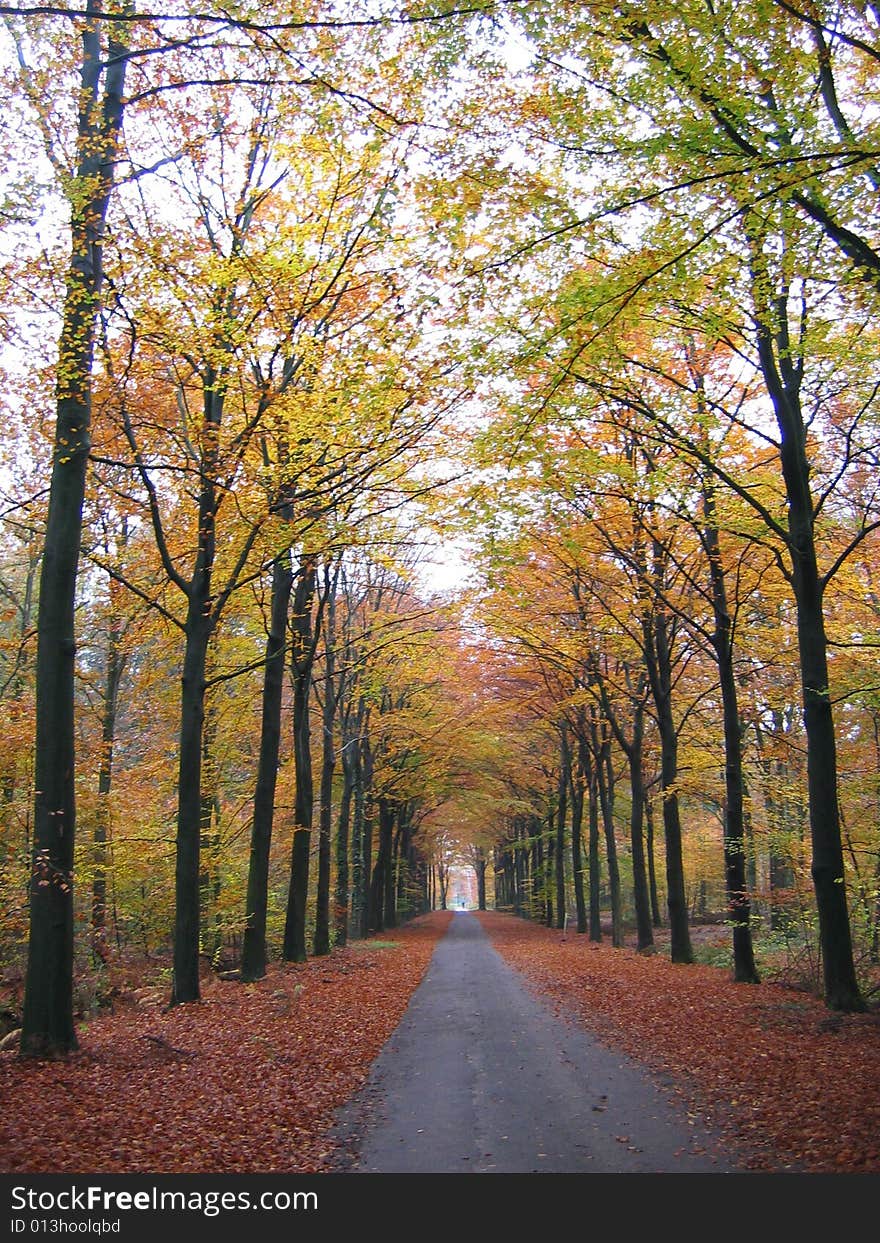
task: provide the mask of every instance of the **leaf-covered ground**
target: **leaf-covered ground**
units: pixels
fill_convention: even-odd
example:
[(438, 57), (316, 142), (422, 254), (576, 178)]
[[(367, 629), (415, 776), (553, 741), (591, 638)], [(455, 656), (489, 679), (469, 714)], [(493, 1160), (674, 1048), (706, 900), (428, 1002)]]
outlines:
[[(0, 1169), (6, 1172), (312, 1173), (334, 1168), (328, 1131), (336, 1108), (357, 1091), (382, 1045), (396, 1026), (451, 916), (437, 913), (387, 935), (390, 942), (363, 942), (300, 966), (273, 964), (266, 979), (254, 985), (208, 978), (202, 1004), (164, 1009), (168, 988), (140, 989), (79, 1030), (81, 1050), (67, 1062), (22, 1062), (13, 1051), (0, 1053)], [(818, 1000), (774, 985), (736, 986), (723, 968), (675, 966), (661, 956), (646, 958), (490, 912), (480, 916), (496, 947), (557, 1010), (582, 1022), (591, 1032), (657, 1070), (684, 1097), (689, 1108), (725, 1131), (753, 1169), (880, 1172), (880, 1012), (857, 1016), (832, 1015)]]
[(601, 1039), (670, 1077), (692, 1111), (700, 1111), (742, 1151), (744, 1163), (753, 1169), (823, 1172), (880, 1172), (880, 1013), (841, 1015), (831, 1013), (818, 999), (770, 984), (734, 985), (727, 970), (714, 967), (675, 965), (660, 956), (644, 957), (631, 950), (590, 944), (584, 936), (551, 930), (505, 915), (487, 913), (479, 916), (496, 949), (560, 1012), (579, 1021)]
[(0, 1054), (0, 1167), (4, 1172), (148, 1173), (312, 1173), (322, 1168), (333, 1111), (358, 1089), (378, 1051), (398, 1023), (451, 916), (437, 912), (386, 935), (389, 941), (363, 942), (303, 965), (273, 965), (264, 981), (248, 985), (209, 978), (200, 1004), (165, 1009), (167, 989), (140, 990), (77, 1032), (81, 1050), (66, 1062), (22, 1062), (12, 1050)]

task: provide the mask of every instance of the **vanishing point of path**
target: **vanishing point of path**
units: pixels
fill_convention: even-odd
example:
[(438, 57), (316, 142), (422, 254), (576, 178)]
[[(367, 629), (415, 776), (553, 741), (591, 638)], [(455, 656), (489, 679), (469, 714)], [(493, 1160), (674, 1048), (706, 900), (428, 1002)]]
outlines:
[(529, 992), (518, 974), (495, 952), (475, 915), (456, 912), (400, 1024), (374, 1064), (366, 1086), (340, 1114), (336, 1134), (348, 1155), (344, 1166), (353, 1172), (409, 1173), (734, 1172), (735, 1164), (700, 1126), (656, 1087), (646, 1071), (624, 1056), (602, 1046), (585, 1031), (558, 1018)]

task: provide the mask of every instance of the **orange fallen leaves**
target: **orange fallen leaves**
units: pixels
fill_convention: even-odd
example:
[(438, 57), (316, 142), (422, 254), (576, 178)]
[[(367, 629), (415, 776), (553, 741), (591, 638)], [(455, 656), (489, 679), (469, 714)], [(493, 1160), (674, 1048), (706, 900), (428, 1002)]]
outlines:
[(832, 1016), (819, 1000), (773, 985), (735, 985), (725, 970), (713, 967), (676, 965), (661, 957), (644, 957), (631, 950), (592, 945), (583, 937), (567, 935), (511, 917), (488, 912), (479, 916), (496, 949), (563, 1013), (582, 1022), (592, 1033), (649, 1066), (675, 1077), (678, 1092), (741, 1147), (743, 1165), (758, 1170), (880, 1172), (880, 1013)]
[(272, 965), (266, 978), (255, 984), (210, 979), (200, 1004), (165, 1009), (130, 1005), (92, 1021), (79, 1035), (81, 1050), (66, 1062), (22, 1062), (13, 1051), (0, 1054), (0, 1167), (6, 1172), (151, 1173), (310, 1173), (321, 1169), (334, 1110), (358, 1090), (378, 1052), (399, 1021), (450, 918), (438, 912), (387, 934), (395, 947), (370, 949), (368, 942), (301, 965)]

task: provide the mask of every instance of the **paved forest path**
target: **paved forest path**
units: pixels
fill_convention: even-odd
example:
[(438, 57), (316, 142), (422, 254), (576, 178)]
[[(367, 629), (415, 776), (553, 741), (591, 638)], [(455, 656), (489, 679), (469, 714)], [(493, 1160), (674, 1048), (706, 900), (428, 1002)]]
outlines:
[(733, 1172), (738, 1168), (719, 1143), (657, 1087), (647, 1071), (623, 1055), (607, 1049), (581, 1029), (558, 1018), (529, 992), (521, 977), (495, 952), (475, 915), (456, 912), (400, 1024), (374, 1064), (365, 1087), (340, 1114), (336, 1133), (348, 1155), (342, 1166), (354, 1172), (679, 1172)]

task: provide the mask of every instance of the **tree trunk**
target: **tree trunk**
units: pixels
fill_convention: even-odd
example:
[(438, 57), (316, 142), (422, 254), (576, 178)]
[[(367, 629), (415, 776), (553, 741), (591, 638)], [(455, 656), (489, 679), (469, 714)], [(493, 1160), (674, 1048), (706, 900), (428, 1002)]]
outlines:
[(655, 857), (655, 842), (653, 800), (645, 788), (644, 814), (645, 834), (645, 847), (647, 864), (649, 892), (652, 924), (654, 928), (661, 928), (663, 923), (658, 894)]
[(398, 814), (396, 879), (395, 884), (395, 914), (398, 921), (408, 919), (418, 904), (413, 900), (416, 881), (415, 856), (412, 843), (413, 834), (409, 819), (411, 812), (411, 805), (407, 803), (401, 806)]
[(663, 787), (663, 814), (666, 863), (667, 900), (671, 941), (671, 958), (673, 962), (686, 964), (694, 961), (689, 931), (688, 910), (684, 879), (682, 852), (682, 834), (679, 803), (675, 789), (678, 773), (678, 740), (671, 718), (667, 716), (660, 728), (661, 752), (661, 776)]
[(587, 932), (587, 912), (585, 900), (583, 877), (582, 842), (582, 828), (585, 793), (584, 774), (579, 764), (576, 771), (572, 770), (570, 787), (572, 811), (571, 818), (571, 851), (576, 917), (577, 932), (582, 934)]
[(555, 842), (555, 835), (551, 833), (542, 845), (543, 873), (541, 882), (542, 886), (543, 904), (541, 918), (546, 927), (553, 927), (554, 921), (553, 878), (553, 870)]
[[(104, 241), (122, 114), (127, 47), (115, 37), (115, 25), (98, 16), (100, 5), (88, 0), (82, 34), (81, 82), (78, 102), (77, 169), (67, 196), (71, 214), (71, 249), (56, 371), (56, 421), (37, 620), (35, 782), (29, 938), (21, 1039), (22, 1056), (61, 1057), (77, 1047), (73, 1018), (73, 863), (75, 834), (74, 613), (86, 471), (90, 442), (92, 372), (95, 329), (100, 306)], [(111, 30), (106, 53), (102, 48), (102, 29)]]
[(729, 610), (718, 528), (715, 519), (714, 489), (707, 478), (703, 484), (705, 524), (704, 543), (708, 559), (715, 626), (713, 644), (717, 660), (722, 701), (725, 747), (725, 801), (724, 854), (728, 915), (733, 931), (734, 978), (736, 982), (757, 983), (759, 979), (754, 956), (751, 929), (751, 908), (745, 873), (746, 848), (745, 842), (743, 768), (742, 761), (742, 724), (739, 711), (733, 654), (732, 622)]
[(378, 807), (379, 834), (377, 852), (370, 885), (369, 898), (368, 931), (383, 931), (386, 925), (387, 909), (386, 891), (392, 866), (393, 838), (395, 815), (395, 805), (389, 800), (380, 796)]
[(286, 649), (287, 615), (293, 583), (293, 574), (289, 550), (285, 550), (273, 562), (269, 629), (266, 646), (263, 684), (260, 747), (255, 790), (246, 904), (246, 917), (240, 974), (243, 981), (249, 982), (265, 977), (267, 962), (266, 932), (270, 854), (281, 737), (281, 721)]
[(437, 866), (437, 876), (440, 895), (441, 910), (446, 911), (447, 907), (448, 881), (448, 871), (445, 865), (442, 861), (438, 861)]
[(788, 290), (776, 298), (775, 315), (767, 304), (769, 287), (758, 245), (751, 237), (758, 353), (765, 384), (772, 402), (780, 435), (780, 456), (788, 507), (788, 543), (797, 616), (797, 628), (807, 760), (813, 878), (819, 921), (826, 1003), (832, 1010), (861, 1011), (866, 1008), (856, 978), (847, 901), (837, 786), (836, 738), (829, 684), (823, 604), (824, 584), (818, 569), (806, 434), (800, 402), (801, 371), (793, 356), (787, 330)]
[(336, 761), (335, 741), (336, 703), (335, 668), (335, 595), (339, 569), (338, 564), (331, 580), (330, 566), (325, 567), (325, 662), (324, 699), (322, 713), (322, 751), (320, 793), (318, 869), (316, 903), (316, 919), (313, 949), (316, 956), (327, 954), (330, 949), (330, 910), (333, 780)]
[(216, 962), (222, 947), (222, 930), (219, 914), (220, 879), (218, 866), (220, 806), (215, 752), (216, 732), (216, 713), (209, 706), (203, 727), (200, 832), (200, 908), (202, 929), (210, 928), (209, 932), (202, 931), (200, 938), (202, 952), (207, 955), (212, 964)]
[(171, 1004), (199, 1001), (200, 901), (200, 842), (202, 818), (201, 782), (207, 657), (212, 628), (208, 600), (208, 574), (203, 574), (200, 583), (193, 579), (187, 616), (181, 699), (178, 778), (178, 807), (176, 849), (174, 946), (174, 973)]
[(373, 791), (373, 756), (368, 736), (362, 737), (361, 788), (361, 819), (362, 823), (361, 840), (361, 917), (360, 936), (367, 937), (370, 932), (370, 885), (372, 873), (372, 853), (374, 814)]
[[(690, 939), (682, 854), (682, 834), (678, 796), (676, 790), (678, 774), (678, 739), (672, 709), (672, 675), (668, 618), (657, 601), (649, 618), (643, 620), (645, 657), (660, 737), (665, 852), (666, 856), (667, 906), (669, 912), (672, 962), (693, 963), (693, 954)], [(666, 551), (655, 542), (655, 563), (665, 563)]]
[(612, 908), (612, 944), (615, 949), (623, 945), (623, 905), (620, 900), (620, 866), (618, 862), (618, 845), (614, 833), (614, 799), (612, 785), (614, 775), (610, 761), (612, 757), (612, 746), (607, 738), (599, 742), (598, 728), (594, 721), (592, 726), (593, 736), (595, 771), (599, 796), (599, 806), (602, 810), (602, 821), (605, 837), (605, 853), (608, 859), (608, 886)]
[(560, 743), (560, 769), (557, 793), (556, 834), (555, 863), (556, 869), (556, 926), (560, 929), (564, 929), (567, 910), (567, 901), (565, 877), (565, 835), (568, 791), (571, 774), (571, 757), (566, 727), (562, 726)]
[(643, 816), (645, 804), (645, 795), (642, 750), (641, 720), (632, 745), (627, 755), (629, 767), (631, 794), (630, 836), (634, 887), (634, 900), (637, 928), (637, 947), (640, 952), (651, 951), (654, 946), (653, 926), (645, 851)]
[(294, 751), (296, 782), (291, 869), (283, 944), (283, 957), (288, 961), (303, 962), (307, 959), (306, 936), (306, 912), (308, 895), (311, 833), (314, 795), (310, 741), (310, 694), (315, 645), (312, 615), (316, 576), (316, 559), (310, 555), (303, 555), (294, 594), (293, 613), (291, 621), (291, 663), (293, 679)]
[(350, 875), (349, 856), (352, 798), (354, 782), (354, 767), (351, 753), (356, 741), (346, 736), (345, 726), (343, 723), (343, 737), (340, 752), (343, 774), (343, 779), (337, 823), (336, 852), (335, 923), (335, 944), (340, 947), (345, 946), (348, 940), (350, 907), (349, 892)]
[(588, 788), (589, 842), (589, 865), (590, 869), (589, 890), (589, 940), (599, 943), (602, 939), (601, 912), (600, 841), (600, 806), (598, 776), (594, 769)]
[(395, 818), (392, 824), (392, 847), (385, 874), (384, 893), (384, 929), (395, 928), (398, 922), (398, 913), (397, 898), (399, 883), (399, 875), (403, 866), (401, 848), (404, 835), (404, 824), (406, 813), (406, 804), (397, 805)]
[(413, 862), (412, 873), (418, 894), (418, 902), (413, 910), (413, 914), (420, 915), (428, 913), (430, 909), (428, 894), (428, 869), (425, 861), (414, 841), (411, 841), (410, 846)]
[(200, 1000), (199, 975), (200, 933), (200, 849), (202, 822), (202, 766), (208, 648), (216, 622), (212, 592), (212, 577), (216, 550), (217, 470), (219, 431), (223, 414), (224, 391), (221, 379), (211, 368), (203, 379), (203, 425), (201, 431), (201, 466), (196, 550), (192, 579), (182, 586), (187, 598), (185, 645), (181, 691), (175, 898), (174, 971), (171, 1005)]
[(105, 954), (108, 848), (110, 833), (110, 798), (119, 688), (126, 657), (122, 651), (122, 620), (115, 608), (111, 613), (108, 634), (102, 720), (102, 746), (98, 782), (98, 801), (93, 839), (94, 844), (91, 918), (94, 950), (102, 960)]
[(528, 853), (527, 846), (523, 839), (525, 835), (525, 827), (519, 819), (514, 822), (516, 826), (513, 853), (514, 875), (515, 890), (514, 895), (514, 913), (522, 917), (529, 909), (527, 868), (528, 864)]
[[(602, 939), (601, 914), (600, 837), (599, 817), (600, 812), (598, 770), (590, 745), (594, 734), (587, 724), (586, 713), (579, 713), (577, 734), (577, 761), (572, 789), (573, 795), (573, 835), (575, 831), (575, 813), (577, 813), (577, 825), (579, 856), (584, 802), (587, 801), (589, 830), (588, 846), (589, 888), (588, 913), (589, 939), (598, 944)], [(580, 925), (580, 904), (578, 910), (578, 931), (586, 931)], [(581, 903), (583, 903), (583, 882), (581, 881)]]
[[(350, 766), (352, 790), (351, 879), (351, 936), (363, 937), (364, 911), (364, 822), (365, 816), (362, 756), (362, 740), (358, 729), (343, 752), (345, 766)], [(359, 721), (362, 714), (362, 704), (359, 710)]]
[[(826, 1002), (831, 1009), (860, 1012), (866, 1008), (856, 979), (846, 891), (837, 787), (836, 739), (827, 666), (827, 649), (822, 600), (823, 588), (819, 579), (812, 534), (811, 510), (789, 498), (789, 507), (802, 691), (807, 749), (807, 764), (812, 852), (812, 874), (819, 918)], [(803, 491), (809, 491), (805, 477), (802, 482)], [(791, 447), (783, 443), (784, 452)]]

